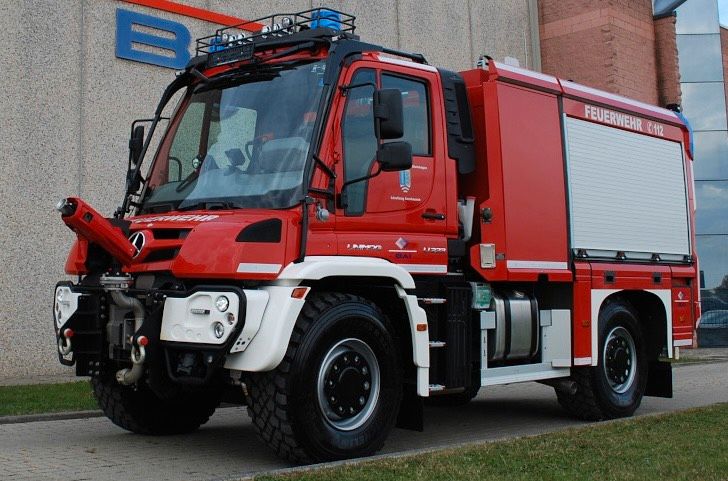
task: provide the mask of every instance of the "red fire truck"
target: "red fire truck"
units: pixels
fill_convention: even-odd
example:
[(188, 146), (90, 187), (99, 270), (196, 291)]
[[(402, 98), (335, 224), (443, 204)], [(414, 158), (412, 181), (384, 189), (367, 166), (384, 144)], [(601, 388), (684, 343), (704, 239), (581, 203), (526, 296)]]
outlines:
[[(483, 387), (531, 380), (552, 385), (563, 408), (586, 420), (631, 416), (645, 396), (672, 396), (671, 360), (680, 346), (691, 346), (699, 308), (694, 232), (694, 201), (689, 130), (677, 113), (539, 73), (484, 59), (478, 69), (457, 73), (430, 66), (422, 56), (362, 42), (354, 33), (354, 17), (334, 10), (316, 9), (256, 20), (266, 27), (251, 34), (244, 25), (221, 29), (197, 42), (197, 54), (164, 92), (145, 137), (142, 120), (132, 125), (126, 197), (116, 215), (107, 219), (78, 197), (63, 199), (57, 206), (65, 223), (78, 235), (65, 268), (79, 280), (56, 285), (53, 316), (60, 361), (90, 379), (102, 410), (116, 424), (136, 433), (159, 434), (192, 431), (205, 422), (222, 400), (246, 404), (258, 435), (281, 456), (300, 463), (368, 455), (381, 448), (392, 426), (423, 429), (423, 401), (454, 405), (469, 402)], [(149, 148), (166, 106), (175, 95), (180, 99), (154, 153)]]

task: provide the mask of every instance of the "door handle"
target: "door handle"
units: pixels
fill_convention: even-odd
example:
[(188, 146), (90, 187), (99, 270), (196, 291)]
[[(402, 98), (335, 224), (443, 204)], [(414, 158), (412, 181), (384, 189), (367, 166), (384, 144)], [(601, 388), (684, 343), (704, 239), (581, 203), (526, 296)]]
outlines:
[(446, 214), (428, 211), (422, 214), (422, 218), (429, 220), (445, 220), (446, 218)]

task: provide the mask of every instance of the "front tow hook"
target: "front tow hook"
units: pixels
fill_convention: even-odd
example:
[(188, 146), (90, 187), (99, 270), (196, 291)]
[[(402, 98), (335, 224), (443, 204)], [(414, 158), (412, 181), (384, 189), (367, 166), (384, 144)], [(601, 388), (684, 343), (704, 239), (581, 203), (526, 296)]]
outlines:
[(67, 328), (58, 336), (58, 350), (61, 355), (65, 356), (72, 352), (72, 344), (71, 339), (74, 333), (71, 328)]

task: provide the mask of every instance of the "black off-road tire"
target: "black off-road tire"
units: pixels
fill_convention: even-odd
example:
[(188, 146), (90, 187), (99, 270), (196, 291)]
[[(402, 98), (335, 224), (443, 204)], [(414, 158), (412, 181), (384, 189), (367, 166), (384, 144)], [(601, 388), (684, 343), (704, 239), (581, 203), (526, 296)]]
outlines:
[[(296, 463), (321, 462), (369, 455), (379, 450), (396, 421), (402, 397), (402, 373), (398, 347), (391, 335), (392, 331), (386, 317), (378, 307), (362, 297), (338, 293), (317, 293), (308, 299), (298, 318), (283, 360), (274, 371), (251, 373), (246, 377), (246, 399), (250, 416), (260, 438), (281, 457)], [(367, 344), (376, 358), (379, 371), (379, 394), (372, 410), (361, 426), (348, 430), (342, 430), (333, 425), (324, 413), (318, 394), (319, 370), (323, 369), (325, 360), (335, 346), (350, 339), (360, 340)]]
[(93, 392), (102, 411), (113, 423), (122, 428), (135, 433), (150, 435), (165, 435), (192, 432), (208, 421), (220, 402), (221, 391), (216, 388), (202, 389), (185, 393), (168, 400), (159, 399), (142, 381), (136, 388), (120, 385), (111, 375), (92, 378), (91, 383)]
[[(637, 317), (633, 309), (627, 302), (619, 300), (607, 300), (599, 315), (599, 358), (597, 367), (579, 367), (571, 369), (571, 377), (577, 387), (575, 395), (556, 388), (557, 398), (562, 407), (578, 418), (589, 421), (594, 421), (627, 417), (631, 416), (639, 406), (646, 388), (648, 366), (643, 337)], [(620, 327), (627, 329), (633, 340), (636, 353), (636, 369), (633, 365), (634, 378), (627, 390), (622, 393), (616, 392), (610, 385), (604, 366), (604, 349), (607, 337), (612, 330)]]

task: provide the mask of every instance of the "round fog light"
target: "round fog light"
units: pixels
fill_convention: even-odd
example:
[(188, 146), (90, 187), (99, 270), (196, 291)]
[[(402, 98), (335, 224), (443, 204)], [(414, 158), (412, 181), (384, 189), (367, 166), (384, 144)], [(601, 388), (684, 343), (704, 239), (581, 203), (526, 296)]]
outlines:
[(219, 339), (223, 337), (225, 330), (224, 325), (220, 322), (215, 322), (213, 326), (213, 331), (216, 338)]
[(226, 312), (229, 306), (229, 301), (227, 297), (225, 296), (219, 296), (215, 301), (216, 308), (221, 312)]

